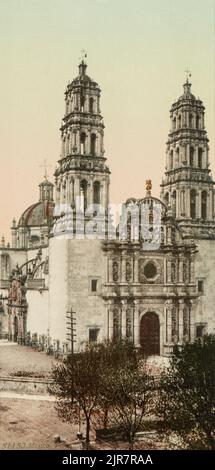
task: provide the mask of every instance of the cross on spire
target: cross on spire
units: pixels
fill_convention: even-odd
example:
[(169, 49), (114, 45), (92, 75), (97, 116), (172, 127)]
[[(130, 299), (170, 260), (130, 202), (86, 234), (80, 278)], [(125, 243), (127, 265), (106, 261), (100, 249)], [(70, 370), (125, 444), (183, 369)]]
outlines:
[(46, 158), (42, 161), (44, 162), (40, 165), (41, 166), (39, 167), (44, 169), (44, 177), (46, 181), (48, 177), (49, 176), (47, 172), (47, 169), (48, 167), (51, 168), (51, 165), (48, 165), (47, 162)]
[(81, 52), (81, 56), (79, 58), (80, 61), (83, 62), (85, 61), (83, 60), (87, 58), (87, 51), (84, 49), (82, 49)]
[(191, 71), (187, 68), (185, 71), (186, 75), (186, 79), (187, 83), (189, 82), (189, 78), (192, 76)]

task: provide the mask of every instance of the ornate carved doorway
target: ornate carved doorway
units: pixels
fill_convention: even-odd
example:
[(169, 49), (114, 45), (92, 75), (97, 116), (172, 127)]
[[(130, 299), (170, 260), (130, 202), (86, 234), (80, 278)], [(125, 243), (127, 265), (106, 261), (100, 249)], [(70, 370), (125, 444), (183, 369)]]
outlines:
[(141, 320), (140, 329), (140, 344), (144, 355), (148, 356), (155, 355), (160, 355), (160, 326), (159, 319), (158, 315), (154, 312), (149, 312), (144, 314)]

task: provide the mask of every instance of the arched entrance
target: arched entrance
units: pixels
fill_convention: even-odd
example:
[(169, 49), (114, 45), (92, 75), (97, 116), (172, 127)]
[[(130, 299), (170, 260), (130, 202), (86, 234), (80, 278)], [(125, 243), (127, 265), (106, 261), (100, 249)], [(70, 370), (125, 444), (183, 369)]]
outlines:
[(148, 356), (155, 355), (160, 355), (160, 324), (158, 315), (154, 312), (146, 312), (142, 317), (140, 327), (140, 344), (144, 355)]

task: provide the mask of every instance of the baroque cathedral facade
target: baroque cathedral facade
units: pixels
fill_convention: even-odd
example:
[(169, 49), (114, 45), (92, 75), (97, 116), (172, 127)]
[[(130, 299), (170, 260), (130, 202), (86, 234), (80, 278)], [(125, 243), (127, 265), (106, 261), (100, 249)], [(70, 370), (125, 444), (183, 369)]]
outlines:
[[(13, 220), (11, 246), (2, 239), (0, 249), (0, 337), (23, 344), (32, 344), (40, 349), (63, 356), (73, 348), (77, 350), (86, 343), (121, 337), (129, 339), (147, 355), (169, 355), (174, 346), (193, 341), (204, 334), (215, 331), (215, 190), (210, 168), (208, 140), (204, 122), (204, 104), (191, 93), (191, 85), (187, 79), (181, 97), (172, 105), (170, 113), (171, 126), (167, 143), (165, 176), (162, 181), (160, 199), (153, 197), (151, 183), (147, 181), (146, 194), (139, 199), (130, 199), (125, 202), (128, 215), (125, 236), (120, 237), (118, 228), (109, 223), (109, 196), (110, 172), (104, 150), (104, 124), (100, 109), (100, 89), (97, 83), (87, 75), (87, 64), (81, 60), (78, 76), (67, 86), (65, 94), (65, 112), (61, 127), (61, 153), (55, 173), (55, 185), (48, 181), (47, 175), (39, 186), (39, 201), (27, 208), (17, 222)], [(137, 222), (135, 236), (132, 235), (131, 208), (146, 215), (144, 228)], [(86, 236), (86, 229), (90, 226), (95, 236)], [(98, 235), (95, 226), (101, 228)], [(94, 209), (101, 207), (102, 213)]]

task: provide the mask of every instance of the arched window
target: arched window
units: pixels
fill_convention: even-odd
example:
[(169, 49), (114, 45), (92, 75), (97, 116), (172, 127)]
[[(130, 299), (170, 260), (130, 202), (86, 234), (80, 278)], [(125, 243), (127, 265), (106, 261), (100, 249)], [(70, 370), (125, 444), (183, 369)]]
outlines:
[(94, 99), (91, 97), (89, 100), (89, 112), (92, 113), (94, 112)]
[(206, 191), (202, 191), (201, 196), (201, 215), (202, 219), (206, 219), (207, 217), (207, 193)]
[(82, 180), (80, 183), (80, 192), (83, 199), (83, 207), (84, 211), (86, 210), (87, 206), (87, 185), (88, 185), (86, 180)]
[(194, 165), (194, 148), (192, 147), (190, 147), (190, 166), (193, 167)]
[(174, 117), (173, 122), (173, 130), (176, 130), (176, 117)]
[(199, 129), (200, 127), (200, 118), (197, 114), (196, 119), (196, 128)]
[(192, 128), (193, 117), (192, 114), (189, 114), (189, 127)]
[(81, 155), (84, 155), (85, 153), (86, 136), (85, 132), (82, 132), (80, 137), (81, 151)]
[(176, 282), (176, 265), (174, 261), (172, 261), (171, 264), (171, 282), (174, 283)]
[(177, 148), (176, 151), (176, 166), (180, 165), (179, 164), (179, 148)]
[(95, 156), (96, 150), (96, 134), (91, 134), (91, 155), (94, 156)]
[(93, 203), (96, 204), (100, 204), (100, 183), (101, 182), (98, 181), (94, 182), (93, 187)]
[(181, 190), (180, 197), (180, 201), (181, 215), (185, 215), (185, 190)]
[(170, 170), (173, 169), (173, 150), (171, 150), (170, 153)]
[(164, 197), (164, 201), (166, 206), (168, 207), (169, 203), (169, 193), (167, 192)]
[(172, 206), (173, 216), (177, 215), (176, 214), (176, 190), (174, 190), (172, 194)]
[(84, 111), (85, 97), (83, 96), (81, 96), (80, 102), (81, 108), (81, 112), (85, 112)]
[(194, 189), (190, 191), (190, 216), (193, 220), (194, 219), (196, 218), (196, 192)]
[(182, 118), (181, 120), (181, 115), (179, 115), (178, 120), (178, 128), (181, 129), (182, 125), (181, 127)]
[(201, 170), (202, 166), (202, 156), (203, 152), (201, 148), (199, 148), (198, 151), (198, 166)]

